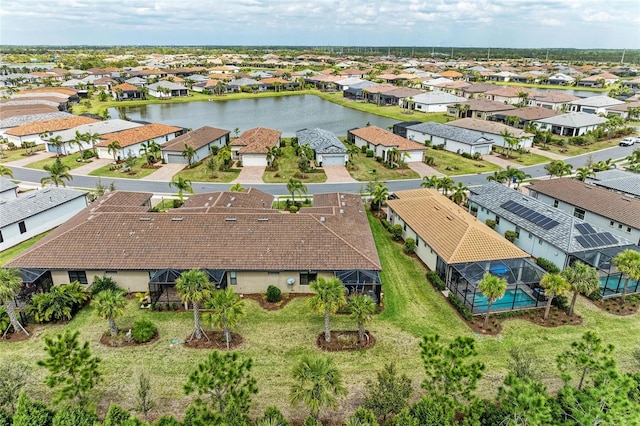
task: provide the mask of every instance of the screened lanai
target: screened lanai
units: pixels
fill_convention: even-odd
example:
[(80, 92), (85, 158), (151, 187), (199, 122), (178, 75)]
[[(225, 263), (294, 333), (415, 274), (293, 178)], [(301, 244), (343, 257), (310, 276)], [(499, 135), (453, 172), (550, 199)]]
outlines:
[[(162, 302), (165, 303), (177, 303), (182, 302), (175, 289), (175, 282), (185, 270), (175, 269), (171, 268), (155, 271), (151, 274), (151, 278), (149, 282), (149, 292), (152, 303)], [(226, 271), (205, 269), (210, 282), (214, 284), (217, 289), (226, 287)]]
[[(639, 246), (628, 246), (624, 247), (613, 247), (577, 253), (573, 253), (570, 259), (570, 264), (578, 260), (596, 268), (600, 281), (600, 293), (603, 298), (607, 298), (620, 296), (624, 288), (626, 277), (618, 271), (613, 261), (616, 255), (625, 250), (630, 249), (640, 251)], [(640, 292), (640, 281), (630, 279), (627, 286), (627, 293), (630, 294)]]
[(501, 260), (463, 263), (450, 265), (450, 275), (448, 281), (448, 288), (463, 301), (474, 314), (481, 314), (487, 311), (487, 299), (477, 287), (478, 283), (486, 272), (507, 280), (507, 289), (503, 297), (492, 302), (491, 311), (503, 311), (527, 309), (543, 306), (546, 302), (539, 285), (541, 279), (545, 271), (527, 258), (514, 258)]
[(365, 294), (371, 297), (378, 303), (380, 299), (381, 289), (381, 284), (378, 271), (362, 270), (347, 270), (345, 271), (335, 271), (335, 276), (341, 280), (347, 290), (349, 295), (360, 294)]

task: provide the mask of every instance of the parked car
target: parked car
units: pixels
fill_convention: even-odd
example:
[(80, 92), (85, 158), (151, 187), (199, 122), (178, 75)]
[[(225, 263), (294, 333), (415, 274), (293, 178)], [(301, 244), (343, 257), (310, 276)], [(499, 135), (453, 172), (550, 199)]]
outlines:
[(632, 137), (626, 137), (622, 139), (619, 144), (621, 146), (630, 146), (634, 145), (635, 142), (636, 144), (636, 138)]

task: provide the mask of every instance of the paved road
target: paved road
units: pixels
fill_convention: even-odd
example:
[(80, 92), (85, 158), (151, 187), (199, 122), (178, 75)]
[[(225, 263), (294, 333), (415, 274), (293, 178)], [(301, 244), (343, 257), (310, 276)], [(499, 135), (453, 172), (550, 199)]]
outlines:
[[(160, 194), (168, 194), (175, 193), (175, 190), (169, 187), (167, 182), (149, 181), (141, 179), (113, 179), (104, 177), (100, 179), (105, 186), (113, 182), (118, 190), (149, 192)], [(572, 164), (573, 168), (581, 167), (585, 165), (589, 156), (596, 162), (610, 159), (619, 159), (629, 156), (638, 146), (614, 147), (566, 159), (567, 163)], [(329, 183), (307, 184), (309, 194), (333, 192), (348, 192), (357, 193), (363, 190), (365, 183)], [(42, 171), (18, 167), (12, 167), (14, 174), (14, 179), (25, 182), (39, 183), (41, 178), (47, 174)], [(193, 190), (198, 193), (228, 190), (231, 184), (227, 183), (193, 183)], [(456, 182), (460, 181), (467, 186), (477, 186), (486, 183), (486, 177), (489, 173), (467, 175), (452, 177)], [(390, 191), (419, 188), (421, 179), (412, 180), (392, 181), (386, 183)], [(252, 184), (251, 186), (273, 195), (284, 195), (288, 194), (285, 184)], [(75, 175), (71, 184), (75, 187), (91, 189), (95, 188), (97, 177)], [(535, 179), (546, 175), (544, 164), (520, 168)]]

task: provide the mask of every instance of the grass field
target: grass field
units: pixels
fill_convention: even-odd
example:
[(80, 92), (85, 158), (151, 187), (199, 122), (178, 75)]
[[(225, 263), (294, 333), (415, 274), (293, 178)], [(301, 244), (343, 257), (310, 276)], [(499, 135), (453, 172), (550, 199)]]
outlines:
[(501, 170), (501, 167), (485, 161), (481, 161), (465, 158), (460, 155), (451, 152), (429, 148), (425, 152), (425, 158), (429, 156), (434, 158), (435, 163), (432, 167), (444, 174), (451, 176), (469, 174), (476, 174)]
[(136, 158), (135, 165), (131, 168), (134, 174), (130, 174), (121, 170), (123, 169), (109, 170), (114, 164), (109, 164), (97, 169), (90, 172), (89, 175), (93, 176), (108, 177), (117, 178), (140, 179), (145, 177), (151, 174), (158, 169), (143, 168), (142, 166), (147, 163), (145, 161), (142, 157)]
[[(76, 153), (60, 157), (61, 162), (72, 170), (87, 164), (87, 163), (77, 161), (80, 157), (80, 153)], [(44, 166), (52, 165), (56, 160), (56, 156), (44, 159), (29, 164), (24, 167), (35, 169), (44, 170)]]
[(182, 177), (193, 182), (230, 182), (236, 179), (241, 170), (237, 168), (233, 168), (226, 171), (217, 171), (213, 177), (211, 173), (205, 166), (206, 159), (198, 165), (192, 168), (185, 167), (184, 169), (174, 175), (174, 178)]
[[(364, 182), (377, 179), (382, 181), (408, 179), (415, 179), (419, 178), (419, 174), (410, 168), (400, 169), (390, 169), (372, 157), (366, 157), (365, 154), (360, 153), (353, 156), (352, 160), (356, 167), (356, 170), (349, 170), (350, 175), (356, 180)], [(372, 173), (374, 169), (376, 173)]]
[[(65, 328), (81, 331), (81, 339), (90, 342), (93, 353), (101, 358), (105, 380), (97, 387), (96, 394), (101, 401), (99, 408), (103, 414), (109, 400), (131, 409), (135, 393), (135, 373), (145, 371), (150, 375), (154, 397), (158, 405), (153, 414), (180, 414), (190, 400), (181, 390), (187, 375), (207, 355), (206, 351), (188, 349), (179, 344), (191, 331), (192, 317), (191, 313), (153, 312), (139, 309), (133, 299), (128, 306), (125, 317), (118, 321), (119, 328), (128, 329), (137, 318), (147, 317), (157, 324), (160, 332), (160, 340), (144, 346), (114, 349), (102, 346), (98, 341), (108, 324), (94, 316), (92, 307), (85, 308), (69, 324), (38, 326), (30, 339), (22, 342), (0, 342), (0, 360), (18, 360), (34, 365), (33, 380), (28, 389), (34, 397), (49, 400), (49, 391), (41, 384), (46, 372), (34, 364), (43, 357), (44, 336), (53, 336)], [(361, 399), (366, 379), (371, 378), (386, 362), (395, 361), (399, 371), (409, 375), (417, 391), (423, 376), (418, 344), (422, 336), (428, 333), (439, 333), (447, 342), (459, 335), (474, 336), (438, 291), (426, 281), (424, 265), (402, 253), (401, 245), (392, 240), (377, 220), (369, 218), (383, 268), (382, 276), (385, 310), (367, 327), (375, 336), (378, 344), (370, 351), (331, 353), (350, 391), (337, 413), (332, 413), (331, 418), (351, 413)], [(493, 397), (508, 368), (508, 351), (514, 347), (523, 348), (540, 357), (539, 371), (544, 383), (553, 391), (560, 385), (554, 360), (557, 354), (566, 349), (587, 330), (596, 330), (608, 342), (616, 347), (615, 357), (623, 371), (639, 370), (632, 357), (632, 350), (640, 345), (640, 316), (619, 317), (604, 312), (580, 297), (576, 312), (584, 317), (584, 325), (543, 328), (521, 320), (507, 321), (500, 336), (476, 336), (480, 359), (488, 365), (477, 392), (485, 397)], [(309, 312), (304, 298), (297, 298), (280, 311), (263, 311), (255, 301), (246, 300), (247, 315), (236, 331), (244, 337), (244, 343), (238, 352), (254, 359), (254, 374), (258, 383), (259, 393), (254, 399), (254, 415), (273, 404), (278, 405), (289, 418), (300, 419), (306, 414), (303, 408), (291, 408), (287, 401), (292, 366), (301, 355), (318, 352), (314, 343), (315, 336), (322, 331), (323, 315)], [(332, 316), (332, 330), (352, 330), (356, 327), (347, 315)]]
[[(26, 149), (17, 148), (19, 149), (9, 150), (5, 149), (0, 157), (0, 163), (4, 163), (9, 162), (20, 160), (27, 158), (24, 154)], [(40, 145), (31, 149), (31, 151), (36, 152), (44, 151), (44, 145)], [(50, 154), (53, 155), (53, 153)]]
[(537, 145), (538, 148), (569, 157), (581, 155), (600, 150), (617, 146), (622, 138), (616, 138), (616, 139), (594, 142), (588, 145), (581, 146), (566, 144), (561, 147), (557, 145), (550, 144), (545, 147), (542, 145)]

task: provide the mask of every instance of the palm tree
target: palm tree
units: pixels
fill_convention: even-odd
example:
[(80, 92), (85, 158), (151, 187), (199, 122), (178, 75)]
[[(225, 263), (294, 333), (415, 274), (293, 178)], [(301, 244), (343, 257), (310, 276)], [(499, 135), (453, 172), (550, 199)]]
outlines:
[(455, 203), (459, 205), (461, 205), (465, 203), (468, 197), (467, 195), (468, 189), (462, 182), (458, 182), (458, 185), (453, 188), (453, 192), (450, 197), (451, 200)]
[(577, 179), (584, 182), (587, 178), (591, 176), (595, 176), (595, 173), (591, 168), (587, 167), (580, 167), (576, 169), (576, 173), (575, 175), (576, 179)]
[(352, 160), (354, 155), (358, 155), (361, 151), (359, 147), (357, 145), (353, 144), (349, 144), (348, 146), (347, 144), (347, 149), (349, 156), (350, 160), (351, 158)]
[(450, 178), (446, 176), (439, 179), (437, 189), (442, 190), (442, 194), (446, 196), (448, 195), (449, 191), (453, 190), (454, 186), (454, 181)]
[(572, 317), (576, 300), (579, 293), (582, 293), (588, 296), (599, 289), (600, 281), (596, 269), (577, 260), (573, 265), (568, 267), (561, 272), (562, 276), (568, 283), (573, 295), (569, 309), (569, 315)]
[(218, 152), (217, 157), (221, 165), (221, 168), (224, 170), (228, 169), (231, 162), (232, 156), (231, 150), (229, 146), (225, 144), (225, 146), (221, 148)]
[(62, 140), (62, 136), (58, 135), (59, 136), (52, 137), (48, 139), (48, 142), (55, 147), (56, 151), (56, 157), (58, 157), (62, 154), (61, 150), (64, 145), (64, 141)]
[(291, 195), (293, 204), (295, 205), (295, 194), (298, 193), (299, 195), (306, 194), (307, 192), (307, 187), (299, 180), (293, 178), (289, 178), (289, 180), (286, 186), (287, 189)]
[(544, 167), (551, 179), (554, 176), (562, 177), (563, 176), (571, 173), (572, 169), (572, 165), (564, 163), (564, 161), (560, 160), (553, 160)]
[(141, 154), (142, 152), (146, 161), (147, 165), (151, 165), (150, 159), (149, 156), (150, 151), (149, 146), (147, 143), (142, 143), (140, 148), (139, 151)]
[(494, 301), (503, 297), (507, 287), (507, 281), (489, 273), (485, 273), (482, 278), (478, 283), (478, 288), (483, 295), (487, 298), (487, 309), (485, 319), (483, 325), (485, 329), (488, 325), (491, 307), (491, 306)]
[(189, 165), (191, 167), (193, 158), (196, 156), (196, 150), (192, 147), (189, 145), (184, 144), (186, 145), (185, 146), (182, 152), (182, 156), (187, 159)]
[(107, 151), (112, 154), (114, 159), (114, 163), (117, 163), (117, 155), (118, 153), (122, 148), (118, 141), (116, 140), (113, 141), (107, 145)]
[(13, 173), (12, 169), (6, 166), (2, 165), (0, 165), (0, 176), (9, 176), (7, 177), (13, 178)]
[(513, 173), (513, 178), (515, 178), (516, 184), (516, 189), (518, 189), (520, 185), (523, 181), (532, 177), (532, 176), (519, 169), (515, 169), (517, 170)]
[(61, 162), (60, 158), (56, 158), (53, 164), (44, 166), (43, 169), (49, 173), (49, 175), (41, 179), (41, 184), (43, 187), (47, 184), (51, 184), (57, 187), (60, 185), (66, 187), (65, 180), (70, 181), (74, 178), (68, 173), (69, 167), (65, 165)]
[(79, 148), (80, 158), (84, 157), (83, 156), (84, 147), (84, 143), (86, 139), (86, 134), (82, 134), (78, 131), (76, 130), (74, 139), (69, 142), (70, 144), (74, 144)]
[(388, 197), (388, 190), (387, 186), (383, 183), (377, 183), (374, 188), (370, 195), (372, 196), (371, 203), (371, 208), (373, 211), (377, 211), (385, 204)]
[(180, 202), (183, 202), (184, 198), (184, 191), (194, 195), (194, 191), (190, 180), (187, 180), (182, 177), (178, 177), (169, 182), (169, 187), (176, 187)]
[(290, 390), (290, 401), (294, 406), (302, 402), (309, 410), (312, 416), (317, 419), (321, 408), (325, 407), (334, 408), (338, 406), (338, 398), (348, 395), (347, 389), (343, 384), (341, 375), (331, 358), (326, 356), (314, 355), (304, 355), (300, 361), (293, 369), (292, 374), (295, 381)]
[[(15, 306), (14, 299), (23, 284), (22, 279), (18, 270), (14, 268), (9, 269), (0, 269), (0, 303), (2, 303), (10, 319), (10, 326), (13, 326), (15, 332), (23, 331), (28, 337), (29, 334), (18, 320), (15, 311)], [(3, 337), (7, 333), (8, 329), (3, 331)]]
[(243, 192), (246, 188), (241, 185), (243, 184), (239, 183), (236, 183), (230, 187), (229, 191), (232, 192)]
[(124, 315), (127, 302), (123, 292), (118, 290), (113, 290), (111, 289), (102, 291), (95, 296), (91, 304), (95, 307), (96, 313), (100, 318), (108, 320), (109, 324), (110, 333), (112, 337), (117, 337), (117, 328), (115, 320), (123, 316)]
[(545, 294), (548, 300), (545, 310), (544, 317), (545, 322), (547, 320), (552, 302), (555, 296), (562, 295), (569, 290), (569, 284), (564, 277), (559, 274), (551, 273), (547, 273), (541, 278), (540, 284), (545, 290)]
[(364, 340), (365, 324), (371, 321), (372, 315), (376, 309), (376, 305), (371, 297), (361, 294), (357, 294), (348, 298), (348, 309), (351, 315), (351, 318), (358, 324), (358, 341), (360, 344)]
[(324, 311), (325, 335), (325, 342), (331, 342), (330, 327), (330, 314), (335, 313), (346, 302), (345, 297), (345, 287), (339, 278), (335, 277), (328, 280), (321, 276), (310, 284), (310, 289), (315, 292), (314, 296), (308, 300), (310, 308), (315, 311)]
[(631, 249), (627, 249), (619, 253), (614, 257), (613, 262), (616, 267), (625, 277), (625, 282), (621, 298), (621, 303), (625, 302), (629, 280), (640, 280), (640, 252)]
[(97, 157), (96, 143), (101, 139), (101, 135), (99, 133), (95, 133), (91, 134), (92, 133), (88, 132), (84, 135), (86, 136), (86, 141), (91, 144), (94, 155), (95, 156)]
[(240, 319), (246, 315), (244, 308), (244, 302), (239, 297), (230, 287), (224, 290), (214, 291), (211, 296), (204, 301), (204, 308), (212, 311), (207, 316), (208, 321), (224, 332), (227, 348), (229, 351), (231, 338), (230, 329), (235, 327)]
[(190, 342), (194, 337), (198, 340), (202, 339), (203, 331), (200, 324), (200, 314), (199, 310), (200, 304), (210, 296), (214, 286), (209, 282), (207, 274), (204, 271), (196, 269), (192, 269), (182, 273), (180, 277), (175, 280), (175, 289), (179, 296), (185, 304), (192, 303), (194, 319), (194, 330), (189, 340)]
[(421, 183), (421, 187), (426, 188), (437, 188), (440, 179), (435, 175), (429, 176), (431, 177), (425, 176), (424, 175), (423, 180)]
[(160, 156), (159, 154), (161, 151), (161, 146), (153, 140), (152, 139), (149, 143), (148, 141), (148, 147), (149, 151), (156, 161)]

